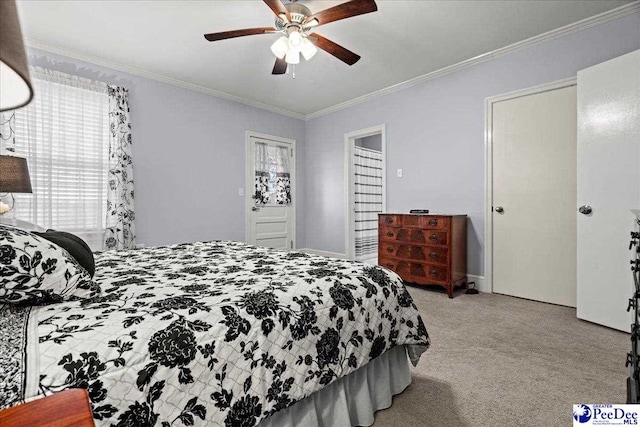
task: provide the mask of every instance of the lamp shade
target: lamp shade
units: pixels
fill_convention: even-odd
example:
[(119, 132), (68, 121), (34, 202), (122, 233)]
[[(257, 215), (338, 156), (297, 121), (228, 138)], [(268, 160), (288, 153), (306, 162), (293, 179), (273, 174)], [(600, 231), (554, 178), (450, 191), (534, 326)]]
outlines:
[(27, 162), (25, 158), (4, 155), (0, 155), (0, 193), (32, 193), (30, 177)]
[(30, 82), (28, 66), (16, 5), (14, 0), (0, 0), (0, 111), (9, 110), (19, 108), (29, 103), (33, 96), (33, 90)]

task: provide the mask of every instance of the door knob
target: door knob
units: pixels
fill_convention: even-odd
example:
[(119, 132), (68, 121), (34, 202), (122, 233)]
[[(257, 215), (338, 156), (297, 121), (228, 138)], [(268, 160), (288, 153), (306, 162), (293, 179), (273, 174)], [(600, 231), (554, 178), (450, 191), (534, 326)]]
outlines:
[(253, 212), (254, 210), (254, 212), (259, 210), (259, 208), (255, 206), (254, 205), (251, 209)]
[(592, 213), (592, 207), (588, 205), (584, 205), (580, 207), (579, 208), (578, 210), (581, 214), (588, 215)]
[(498, 213), (503, 213), (504, 211), (503, 207), (501, 206), (497, 206), (496, 208), (495, 206), (495, 211)]

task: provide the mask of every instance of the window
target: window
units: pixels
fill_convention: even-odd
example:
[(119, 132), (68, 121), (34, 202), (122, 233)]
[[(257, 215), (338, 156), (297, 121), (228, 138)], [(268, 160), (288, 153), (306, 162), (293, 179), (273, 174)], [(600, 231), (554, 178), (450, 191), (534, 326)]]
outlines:
[(254, 197), (256, 204), (263, 205), (287, 205), (291, 204), (291, 193), (289, 165), (289, 152), (287, 147), (256, 142), (255, 147), (255, 193)]
[(35, 93), (34, 100), (26, 107), (15, 111), (15, 155), (28, 158), (33, 194), (16, 194), (16, 217), (49, 228), (67, 231), (80, 235), (94, 249), (101, 249), (106, 222), (109, 134), (109, 101), (106, 85), (58, 73), (38, 69), (32, 76)]

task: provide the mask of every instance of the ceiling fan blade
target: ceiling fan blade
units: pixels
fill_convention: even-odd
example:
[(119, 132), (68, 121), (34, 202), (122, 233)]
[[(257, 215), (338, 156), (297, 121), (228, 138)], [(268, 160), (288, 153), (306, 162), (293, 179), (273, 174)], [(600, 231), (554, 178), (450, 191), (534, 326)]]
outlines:
[(257, 28), (245, 29), (213, 33), (203, 35), (209, 41), (215, 41), (233, 38), (245, 36), (263, 34), (271, 32), (276, 31), (274, 27), (261, 27)]
[(318, 21), (318, 25), (323, 25), (335, 21), (377, 11), (377, 6), (374, 0), (352, 0), (322, 11), (307, 18), (306, 23), (313, 21), (314, 19)]
[(355, 64), (361, 57), (358, 55), (322, 36), (316, 33), (310, 34), (310, 38), (316, 38), (315, 44), (317, 47), (325, 51), (346, 63), (349, 65)]
[(264, 3), (273, 11), (276, 16), (280, 16), (281, 14), (285, 14), (288, 21), (290, 21), (290, 15), (288, 11), (285, 7), (281, 0), (264, 0)]
[(272, 73), (274, 75), (276, 75), (285, 74), (287, 69), (288, 65), (284, 58), (283, 59), (277, 58), (276, 59)]

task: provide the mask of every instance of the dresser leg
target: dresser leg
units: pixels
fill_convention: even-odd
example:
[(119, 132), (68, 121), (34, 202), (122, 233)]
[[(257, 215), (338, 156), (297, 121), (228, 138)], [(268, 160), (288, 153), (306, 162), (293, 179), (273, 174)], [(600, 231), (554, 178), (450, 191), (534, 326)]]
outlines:
[(448, 297), (451, 299), (453, 298), (453, 293), (454, 287), (453, 285), (449, 285), (447, 288)]

